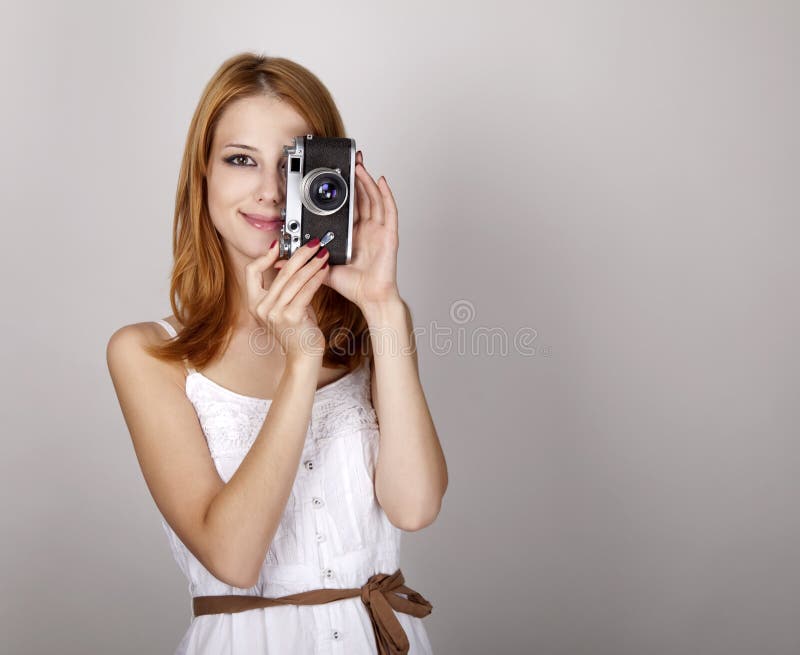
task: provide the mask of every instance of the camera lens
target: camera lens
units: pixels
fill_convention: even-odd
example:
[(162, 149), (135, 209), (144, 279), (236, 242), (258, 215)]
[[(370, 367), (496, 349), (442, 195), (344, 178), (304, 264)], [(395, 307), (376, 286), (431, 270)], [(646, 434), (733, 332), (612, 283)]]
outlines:
[(303, 180), (301, 192), (301, 201), (308, 210), (319, 215), (327, 215), (332, 214), (341, 208), (347, 200), (348, 192), (346, 182), (337, 170), (326, 168), (318, 168), (307, 174)]
[(311, 186), (311, 190), (310, 195), (316, 205), (323, 209), (328, 209), (338, 204), (340, 192), (338, 181), (328, 176), (319, 176)]

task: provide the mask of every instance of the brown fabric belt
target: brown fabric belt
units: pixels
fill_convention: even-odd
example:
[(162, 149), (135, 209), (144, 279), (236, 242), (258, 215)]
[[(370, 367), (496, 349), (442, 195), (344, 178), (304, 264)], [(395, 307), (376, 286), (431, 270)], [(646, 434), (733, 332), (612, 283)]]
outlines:
[[(372, 623), (379, 655), (407, 655), (409, 648), (408, 638), (392, 609), (420, 618), (431, 613), (432, 605), (418, 593), (404, 585), (404, 578), (399, 568), (394, 574), (379, 573), (372, 576), (361, 588), (341, 589), (317, 589), (276, 598), (241, 595), (193, 596), (194, 616), (221, 613), (235, 613), (253, 609), (282, 605), (303, 605), (320, 604), (360, 596), (366, 607)], [(407, 594), (408, 598), (401, 597), (399, 593)]]

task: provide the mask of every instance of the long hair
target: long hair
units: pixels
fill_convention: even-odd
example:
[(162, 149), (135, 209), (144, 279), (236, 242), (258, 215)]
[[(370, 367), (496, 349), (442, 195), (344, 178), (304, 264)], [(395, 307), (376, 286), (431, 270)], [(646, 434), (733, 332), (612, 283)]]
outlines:
[[(173, 227), (173, 263), (170, 288), (170, 303), (174, 314), (184, 328), (178, 336), (162, 344), (147, 347), (150, 354), (162, 360), (177, 361), (185, 359), (201, 369), (227, 348), (237, 319), (240, 298), (238, 284), (218, 233), (211, 220), (207, 204), (206, 174), (214, 131), (223, 112), (230, 103), (242, 98), (265, 95), (277, 98), (291, 105), (305, 120), (316, 135), (324, 137), (346, 137), (343, 121), (330, 93), (320, 80), (306, 68), (286, 58), (261, 56), (253, 53), (242, 53), (226, 59), (207, 84), (194, 113), (188, 132), (177, 186)], [(311, 303), (326, 341), (323, 366), (354, 369), (372, 354), (367, 323), (359, 307), (323, 284), (313, 296)]]

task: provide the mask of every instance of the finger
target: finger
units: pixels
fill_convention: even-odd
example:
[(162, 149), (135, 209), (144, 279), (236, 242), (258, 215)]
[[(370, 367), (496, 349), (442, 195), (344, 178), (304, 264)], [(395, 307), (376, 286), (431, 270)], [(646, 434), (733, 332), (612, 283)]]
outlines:
[(378, 181), (378, 186), (384, 200), (385, 214), (385, 225), (396, 233), (398, 229), (398, 212), (395, 200), (392, 192), (384, 175)]
[(269, 291), (269, 297), (273, 301), (279, 297), (281, 291), (289, 278), (306, 263), (309, 258), (320, 248), (319, 239), (315, 245), (310, 246), (310, 241), (296, 249), (288, 260), (280, 260), (284, 262), (280, 268), (271, 285)]
[(276, 240), (270, 249), (264, 255), (253, 260), (245, 266), (245, 280), (247, 296), (252, 304), (251, 308), (258, 302), (265, 293), (263, 282), (263, 272), (269, 268), (279, 256), (279, 249)]
[(357, 176), (356, 178), (357, 195), (356, 194), (359, 211), (360, 220), (366, 221), (370, 219), (371, 208), (369, 195), (367, 194), (366, 189)]
[(296, 311), (309, 305), (314, 295), (321, 286), (323, 282), (327, 277), (330, 268), (327, 266), (315, 272), (298, 291), (287, 307), (289, 309)]
[(375, 182), (363, 166), (358, 164), (356, 171), (362, 183), (366, 189), (370, 200), (370, 219), (382, 224), (384, 223), (384, 210), (382, 196)]
[(356, 183), (353, 188), (352, 193), (353, 217), (353, 226), (357, 225), (361, 218), (359, 207), (358, 198), (358, 189), (357, 191), (358, 184)]
[[(296, 295), (312, 276), (316, 274), (327, 263), (329, 256), (329, 251), (324, 247), (305, 265), (301, 269), (294, 273), (284, 286), (276, 302), (277, 306), (288, 306)], [(322, 257), (317, 256), (322, 253)]]
[[(358, 178), (354, 176), (353, 201), (354, 212), (353, 210), (354, 219), (353, 222), (355, 227), (364, 215), (360, 210), (358, 185), (359, 187)], [(363, 163), (363, 156), (360, 150), (357, 150), (355, 158), (355, 164)]]

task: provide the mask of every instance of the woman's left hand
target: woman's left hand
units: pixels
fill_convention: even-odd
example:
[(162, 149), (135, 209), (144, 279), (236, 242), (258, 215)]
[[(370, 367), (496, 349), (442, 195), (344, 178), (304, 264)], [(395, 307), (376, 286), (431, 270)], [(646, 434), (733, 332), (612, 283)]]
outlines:
[[(377, 184), (363, 166), (363, 158), (360, 151), (356, 154), (356, 190), (355, 194), (352, 254), (350, 264), (330, 265), (323, 282), (362, 309), (399, 298), (396, 276), (398, 239), (398, 214), (396, 204), (388, 184), (382, 175)], [(275, 267), (280, 268), (285, 264), (285, 260), (279, 260)]]

